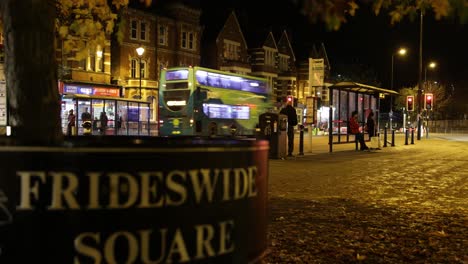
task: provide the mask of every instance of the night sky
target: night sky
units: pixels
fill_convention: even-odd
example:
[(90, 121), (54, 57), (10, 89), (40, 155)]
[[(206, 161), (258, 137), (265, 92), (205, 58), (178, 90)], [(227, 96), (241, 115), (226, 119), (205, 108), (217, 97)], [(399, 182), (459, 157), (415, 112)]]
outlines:
[[(419, 16), (413, 21), (407, 18), (401, 23), (391, 26), (389, 17), (384, 13), (376, 17), (367, 7), (360, 8), (355, 17), (350, 17), (347, 23), (343, 25), (339, 31), (332, 32), (326, 30), (324, 25), (320, 23), (313, 24), (299, 12), (298, 8), (289, 0), (274, 1), (264, 0), (204, 0), (199, 3), (203, 11), (202, 16), (202, 24), (208, 24), (212, 14), (228, 9), (234, 9), (242, 25), (248, 29), (256, 28), (271, 28), (274, 33), (286, 28), (292, 35), (291, 41), (298, 59), (306, 58), (307, 50), (313, 45), (319, 45), (323, 42), (326, 48), (332, 69), (332, 74), (337, 74), (335, 64), (361, 64), (374, 70), (382, 88), (389, 88), (391, 75), (391, 55), (400, 47), (408, 48), (408, 54), (404, 57), (394, 56), (394, 88), (414, 86), (418, 81), (419, 39)], [(464, 90), (468, 95), (468, 69), (467, 65), (468, 57), (468, 25), (462, 25), (452, 18), (436, 21), (431, 13), (424, 17), (423, 58), (423, 65), (434, 59), (439, 64), (436, 70), (427, 69), (427, 79), (435, 80), (449, 85), (453, 84), (458, 93)], [(422, 77), (424, 80), (424, 67)]]

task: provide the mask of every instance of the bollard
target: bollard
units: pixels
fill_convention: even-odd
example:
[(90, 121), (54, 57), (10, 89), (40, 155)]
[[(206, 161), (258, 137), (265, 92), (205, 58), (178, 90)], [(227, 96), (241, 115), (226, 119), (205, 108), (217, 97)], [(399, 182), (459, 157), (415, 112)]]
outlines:
[(304, 127), (303, 125), (299, 125), (300, 132), (299, 145), (299, 154), (297, 155), (303, 156), (304, 154)]
[(411, 144), (414, 144), (414, 128), (411, 128)]
[(387, 127), (385, 127), (384, 130), (384, 143), (383, 147), (387, 147)]
[(394, 147), (395, 145), (395, 130), (392, 129), (391, 132), (392, 130), (392, 135), (391, 146)]
[(408, 141), (409, 133), (408, 129), (405, 129), (405, 145), (408, 145)]

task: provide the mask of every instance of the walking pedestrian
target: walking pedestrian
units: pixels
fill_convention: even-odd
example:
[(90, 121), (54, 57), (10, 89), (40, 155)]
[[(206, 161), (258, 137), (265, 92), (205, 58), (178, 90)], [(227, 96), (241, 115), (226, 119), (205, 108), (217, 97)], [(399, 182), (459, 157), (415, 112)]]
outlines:
[(354, 134), (356, 138), (356, 139), (360, 144), (360, 149), (361, 151), (365, 150), (369, 150), (369, 149), (365, 143), (363, 134), (360, 130), (360, 128), (358, 120), (358, 113), (357, 111), (353, 111), (351, 116), (349, 120), (349, 125), (351, 132), (351, 134)]
[(292, 157), (293, 150), (294, 146), (294, 128), (298, 123), (297, 117), (296, 110), (292, 105), (292, 101), (288, 100), (286, 105), (287, 106), (282, 109), (281, 108), (280, 114), (283, 114), (287, 116), (288, 120), (287, 132), (288, 140), (288, 157)]

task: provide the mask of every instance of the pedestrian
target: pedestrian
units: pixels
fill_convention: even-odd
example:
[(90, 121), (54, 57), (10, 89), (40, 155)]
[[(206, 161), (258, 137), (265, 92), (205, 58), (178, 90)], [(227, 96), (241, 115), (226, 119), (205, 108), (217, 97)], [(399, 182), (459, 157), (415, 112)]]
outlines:
[(368, 115), (366, 123), (366, 126), (369, 137), (369, 140), (371, 140), (371, 138), (375, 136), (375, 125), (374, 114), (372, 110), (371, 110)]
[(67, 135), (70, 136), (75, 134), (75, 130), (76, 116), (75, 117), (73, 109), (70, 109), (69, 112), (68, 116), (67, 131)]
[(298, 123), (296, 110), (292, 105), (292, 101), (288, 100), (286, 105), (287, 106), (282, 109), (281, 108), (280, 114), (283, 114), (287, 116), (288, 122), (287, 130), (288, 142), (288, 157), (292, 157), (293, 150), (294, 146), (294, 128)]
[(91, 127), (92, 129), (92, 124), (91, 122), (92, 118), (90, 112), (89, 114), (88, 109), (86, 106), (85, 108), (81, 115), (81, 118), (83, 130), (83, 135), (90, 135), (92, 134)]
[(358, 113), (357, 111), (353, 111), (351, 116), (349, 120), (349, 125), (351, 133), (355, 135), (357, 141), (359, 141), (360, 145), (360, 149), (361, 151), (365, 150), (369, 150), (369, 149), (365, 143), (363, 134), (360, 130), (360, 128), (358, 120)]
[(101, 135), (105, 135), (105, 130), (106, 132), (108, 122), (108, 118), (105, 112), (103, 112), (105, 111), (101, 112), (100, 117), (100, 129)]

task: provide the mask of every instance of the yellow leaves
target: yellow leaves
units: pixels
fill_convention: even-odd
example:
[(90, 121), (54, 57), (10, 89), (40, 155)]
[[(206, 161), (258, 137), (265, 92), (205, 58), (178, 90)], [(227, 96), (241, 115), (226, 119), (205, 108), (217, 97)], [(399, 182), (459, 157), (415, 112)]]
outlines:
[(359, 7), (355, 1), (349, 1), (348, 4), (349, 8), (348, 13), (352, 16), (354, 16), (356, 12), (356, 11)]
[[(421, 10), (432, 9), (437, 19), (449, 16), (454, 9), (458, 10), (461, 21), (468, 20), (468, 5), (467, 0), (426, 0), (406, 1), (384, 0), (368, 1), (372, 3), (372, 7), (375, 14), (379, 15), (385, 10), (389, 16), (392, 24), (396, 23), (407, 17), (413, 18)], [(337, 30), (346, 22), (346, 15), (355, 16), (360, 4), (366, 1), (360, 1), (329, 0), (325, 1), (313, 0), (307, 0), (303, 2), (302, 11), (314, 22), (318, 20), (324, 21), (328, 29)]]
[(430, 233), (431, 235), (439, 237), (446, 237), (449, 235), (443, 231), (445, 230), (440, 230), (442, 231), (435, 231)]
[[(109, 5), (107, 0), (57, 0), (58, 17), (56, 26), (59, 37), (64, 41), (63, 46), (64, 53), (74, 52), (76, 58), (81, 59), (86, 57), (90, 51), (94, 50), (97, 45), (104, 47), (106, 42), (109, 38), (110, 34), (114, 31), (115, 23), (118, 17), (117, 14), (113, 13)], [(128, 5), (128, 0), (113, 0), (112, 3), (117, 10)]]
[(69, 33), (68, 28), (68, 26), (60, 26), (59, 30), (59, 34), (61, 38), (65, 38), (68, 34)]
[(448, 16), (448, 15), (450, 11), (450, 3), (446, 0), (431, 0), (430, 3), (433, 9), (436, 19), (440, 19), (442, 17)]
[(361, 255), (358, 253), (357, 252), (356, 258), (358, 261), (362, 261), (366, 259), (367, 257), (365, 255)]

